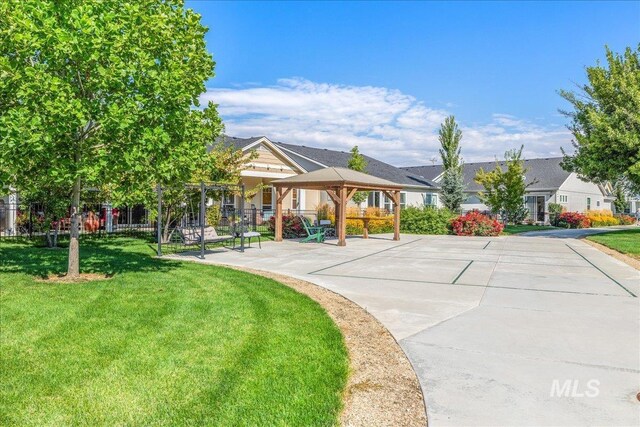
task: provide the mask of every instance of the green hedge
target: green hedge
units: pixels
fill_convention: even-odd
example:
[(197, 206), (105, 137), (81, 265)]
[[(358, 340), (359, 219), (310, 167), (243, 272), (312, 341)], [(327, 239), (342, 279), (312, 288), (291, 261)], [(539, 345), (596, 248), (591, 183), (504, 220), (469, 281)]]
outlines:
[(441, 209), (430, 207), (407, 207), (401, 211), (401, 232), (417, 234), (430, 234), (441, 235), (450, 233), (450, 221), (456, 216), (452, 212), (446, 209)]

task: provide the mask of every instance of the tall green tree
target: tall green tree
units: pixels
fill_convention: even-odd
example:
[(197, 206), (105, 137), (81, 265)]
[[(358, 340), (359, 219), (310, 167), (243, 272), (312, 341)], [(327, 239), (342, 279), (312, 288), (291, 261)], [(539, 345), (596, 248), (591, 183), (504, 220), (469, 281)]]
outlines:
[(626, 180), (634, 187), (636, 191), (640, 191), (640, 44), (634, 49), (628, 47), (623, 54), (616, 54), (606, 47), (606, 62), (604, 66), (599, 63), (592, 67), (586, 67), (588, 83), (580, 86), (578, 91), (560, 90), (560, 95), (572, 105), (573, 111), (562, 111), (571, 121), (569, 128), (573, 134), (575, 154), (565, 154), (563, 166), (568, 170), (575, 171), (584, 177), (596, 182)]
[(462, 133), (457, 124), (454, 116), (448, 116), (442, 124), (439, 133), (439, 141), (441, 145), (439, 151), (443, 164), (443, 169), (448, 170), (458, 168), (462, 165), (460, 141), (462, 137)]
[(45, 182), (69, 193), (72, 212), (71, 242), (69, 248), (68, 275), (79, 275), (79, 212), (81, 189), (88, 186), (107, 188), (115, 198), (147, 191), (155, 185), (189, 180), (205, 153), (205, 143), (222, 128), (214, 105), (197, 111), (199, 95), (205, 90), (204, 82), (213, 76), (215, 63), (206, 49), (204, 37), (207, 30), (201, 23), (199, 15), (185, 8), (182, 0), (105, 0), (101, 1), (67, 0), (4, 0), (0, 5), (0, 184), (18, 189), (39, 189)]
[(526, 217), (528, 212), (524, 204), (524, 198), (526, 190), (529, 186), (533, 185), (536, 181), (526, 182), (526, 174), (529, 170), (524, 167), (524, 160), (522, 157), (523, 146), (518, 149), (510, 150), (505, 153), (505, 168), (504, 170), (498, 162), (494, 170), (486, 172), (481, 168), (476, 174), (475, 181), (484, 187), (483, 191), (479, 193), (479, 198), (489, 207), (492, 212), (500, 215), (504, 223), (512, 223), (516, 224), (522, 222)]
[[(368, 163), (364, 156), (360, 153), (357, 145), (351, 149), (351, 156), (348, 161), (348, 168), (360, 172), (366, 172), (366, 170)], [(368, 196), (368, 192), (357, 192), (353, 195), (352, 200), (353, 202), (359, 204), (367, 200)]]
[(463, 166), (460, 143), (462, 137), (462, 133), (457, 124), (454, 116), (448, 116), (443, 123), (439, 131), (439, 141), (441, 145), (439, 152), (442, 160), (443, 168), (443, 176), (441, 182), (441, 200), (445, 207), (454, 212), (460, 211), (461, 204), (465, 201), (463, 174)]

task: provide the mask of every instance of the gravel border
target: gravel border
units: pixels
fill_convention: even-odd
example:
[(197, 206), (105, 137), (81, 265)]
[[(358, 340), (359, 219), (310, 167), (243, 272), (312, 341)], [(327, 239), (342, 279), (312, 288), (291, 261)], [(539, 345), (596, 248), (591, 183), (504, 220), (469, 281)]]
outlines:
[(407, 357), (389, 331), (368, 312), (350, 300), (332, 291), (306, 281), (275, 273), (224, 265), (225, 267), (247, 272), (276, 280), (311, 298), (322, 306), (340, 329), (344, 337), (349, 356), (350, 372), (343, 398), (344, 407), (340, 417), (340, 425), (345, 426), (399, 426), (427, 426), (426, 410), (422, 391), (416, 375)]
[(583, 237), (582, 241), (609, 255), (621, 261), (638, 270), (640, 270), (640, 260), (637, 259), (617, 251), (606, 246)]

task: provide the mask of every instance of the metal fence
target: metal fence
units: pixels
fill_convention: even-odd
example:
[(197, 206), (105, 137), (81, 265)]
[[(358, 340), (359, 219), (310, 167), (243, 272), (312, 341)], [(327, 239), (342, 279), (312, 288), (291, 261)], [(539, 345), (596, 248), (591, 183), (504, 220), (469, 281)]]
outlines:
[[(62, 240), (70, 235), (71, 222), (69, 214), (58, 217), (50, 216), (46, 203), (33, 203), (26, 206), (17, 207), (0, 204), (0, 239), (17, 238), (39, 239), (44, 237), (48, 234), (55, 234)], [(98, 236), (115, 233), (154, 232), (155, 222), (149, 219), (149, 211), (143, 205), (112, 207), (106, 203), (96, 205), (82, 205), (81, 210), (79, 230), (81, 234)]]

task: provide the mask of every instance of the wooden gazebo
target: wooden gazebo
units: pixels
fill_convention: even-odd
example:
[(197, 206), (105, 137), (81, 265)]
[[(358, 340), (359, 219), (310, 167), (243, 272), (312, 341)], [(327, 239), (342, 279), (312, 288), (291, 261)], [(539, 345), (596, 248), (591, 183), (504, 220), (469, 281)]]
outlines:
[(381, 191), (392, 200), (394, 215), (394, 240), (399, 240), (400, 220), (400, 197), (401, 185), (363, 173), (344, 168), (330, 167), (274, 181), (272, 183), (276, 190), (275, 235), (275, 242), (282, 242), (282, 208), (283, 200), (293, 188), (326, 191), (335, 204), (336, 228), (339, 246), (346, 246), (346, 214), (348, 202), (357, 191)]

